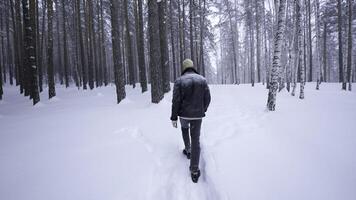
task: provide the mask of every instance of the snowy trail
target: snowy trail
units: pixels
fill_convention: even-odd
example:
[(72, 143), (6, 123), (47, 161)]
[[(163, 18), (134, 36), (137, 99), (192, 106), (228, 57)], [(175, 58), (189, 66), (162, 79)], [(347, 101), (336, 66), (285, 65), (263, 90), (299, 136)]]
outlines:
[(127, 97), (120, 105), (115, 105), (115, 89), (111, 87), (101, 88), (91, 91), (79, 91), (74, 88), (57, 88), (57, 97), (51, 100), (46, 100), (46, 94), (42, 94), (42, 102), (32, 108), (31, 102), (19, 95), (17, 88), (5, 87), (5, 99), (0, 102), (0, 199), (13, 200), (31, 199), (42, 200), (103, 200), (233, 200), (237, 199), (256, 200), (299, 200), (303, 199), (344, 200), (356, 200), (356, 175), (353, 171), (356, 167), (356, 137), (354, 133), (356, 129), (356, 92), (341, 92), (338, 85), (324, 84), (322, 90), (318, 91), (308, 84), (306, 90), (306, 99), (302, 101), (284, 92), (278, 94), (276, 112), (265, 112), (265, 99), (267, 92), (263, 86), (258, 85), (254, 88), (248, 85), (239, 85), (211, 86), (212, 103), (202, 125), (200, 167), (203, 174), (197, 184), (192, 183), (189, 172), (189, 161), (182, 154), (183, 143), (179, 129), (173, 129), (169, 120), (171, 101), (171, 94), (167, 94), (159, 105), (150, 104), (150, 93), (141, 94), (139, 89), (127, 88)]

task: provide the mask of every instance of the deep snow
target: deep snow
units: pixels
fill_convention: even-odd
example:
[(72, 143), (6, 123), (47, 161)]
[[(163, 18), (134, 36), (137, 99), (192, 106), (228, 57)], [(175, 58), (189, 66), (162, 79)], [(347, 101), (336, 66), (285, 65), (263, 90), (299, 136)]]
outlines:
[(0, 102), (0, 200), (7, 200), (185, 200), (217, 200), (221, 199), (242, 200), (356, 200), (356, 93), (341, 91), (339, 84), (323, 84), (320, 91), (315, 91), (315, 83), (306, 85), (306, 100), (300, 100), (284, 91), (278, 94), (276, 112), (267, 112), (265, 108), (267, 92), (261, 84), (252, 89), (250, 85), (211, 85), (212, 103), (206, 117), (203, 121), (201, 167), (203, 174), (198, 184), (192, 183), (189, 176), (188, 162), (181, 153), (183, 146), (180, 129), (174, 129), (169, 122), (171, 101), (171, 94), (167, 94), (162, 102), (156, 105), (150, 103), (150, 93), (140, 94), (140, 89), (127, 88), (127, 98), (117, 106), (114, 87), (99, 88), (91, 91), (57, 88), (57, 97), (51, 100), (46, 100), (47, 94), (43, 92), (41, 103), (33, 107), (30, 101), (18, 94), (18, 88), (6, 86), (4, 89), (5, 99)]

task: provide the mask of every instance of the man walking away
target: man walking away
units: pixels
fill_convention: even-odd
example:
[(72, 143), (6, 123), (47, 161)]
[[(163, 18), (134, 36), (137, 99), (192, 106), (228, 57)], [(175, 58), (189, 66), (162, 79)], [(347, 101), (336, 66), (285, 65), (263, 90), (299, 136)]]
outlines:
[(182, 74), (175, 82), (173, 91), (172, 108), (171, 120), (174, 127), (177, 128), (177, 121), (179, 116), (184, 144), (185, 148), (183, 152), (190, 161), (190, 169), (192, 181), (196, 184), (200, 176), (199, 164), (200, 152), (200, 133), (203, 116), (204, 117), (210, 103), (211, 98), (209, 88), (206, 79), (198, 73), (194, 67), (192, 60), (188, 59), (183, 61)]

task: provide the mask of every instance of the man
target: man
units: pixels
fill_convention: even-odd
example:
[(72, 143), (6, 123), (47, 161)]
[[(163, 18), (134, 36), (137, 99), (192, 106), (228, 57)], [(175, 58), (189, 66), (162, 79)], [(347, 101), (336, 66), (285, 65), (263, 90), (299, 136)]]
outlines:
[(200, 175), (199, 165), (200, 151), (200, 142), (199, 142), (202, 119), (204, 117), (209, 105), (211, 98), (209, 88), (206, 79), (198, 73), (194, 67), (192, 60), (188, 59), (183, 61), (182, 71), (182, 76), (178, 78), (175, 82), (173, 91), (172, 108), (171, 120), (172, 120), (173, 127), (177, 128), (178, 115), (180, 120), (183, 139), (185, 147), (183, 152), (190, 161), (190, 171), (192, 180), (195, 184), (198, 180)]

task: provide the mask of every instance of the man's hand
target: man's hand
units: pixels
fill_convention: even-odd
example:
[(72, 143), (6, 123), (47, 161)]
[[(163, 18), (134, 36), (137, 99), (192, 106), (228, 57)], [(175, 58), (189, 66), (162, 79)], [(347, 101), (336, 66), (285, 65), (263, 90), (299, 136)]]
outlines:
[(172, 121), (172, 124), (174, 128), (177, 128), (177, 121)]

